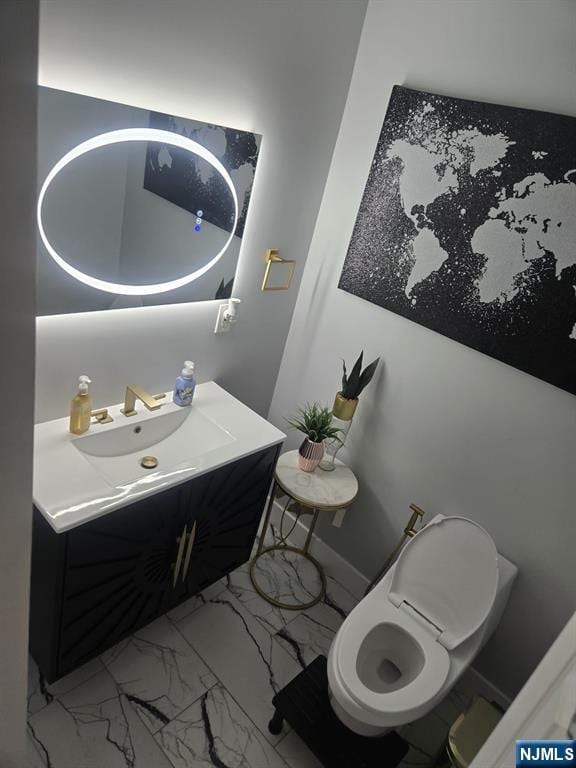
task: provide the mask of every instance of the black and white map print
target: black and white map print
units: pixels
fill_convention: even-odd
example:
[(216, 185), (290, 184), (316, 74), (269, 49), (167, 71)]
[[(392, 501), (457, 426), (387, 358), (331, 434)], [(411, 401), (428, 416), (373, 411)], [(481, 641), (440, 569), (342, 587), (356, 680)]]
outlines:
[(541, 112), (445, 97), (394, 86), (338, 287), (576, 394), (576, 118)]

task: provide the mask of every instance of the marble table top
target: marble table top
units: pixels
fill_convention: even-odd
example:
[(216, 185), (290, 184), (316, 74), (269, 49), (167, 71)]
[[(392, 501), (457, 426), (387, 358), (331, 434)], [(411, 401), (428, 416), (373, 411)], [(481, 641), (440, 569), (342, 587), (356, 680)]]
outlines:
[(300, 470), (298, 462), (298, 450), (292, 450), (281, 455), (278, 461), (275, 473), (276, 481), (287, 494), (303, 505), (314, 509), (334, 511), (349, 506), (357, 495), (358, 489), (358, 482), (352, 470), (339, 460), (335, 460), (335, 469), (329, 473), (319, 468), (310, 473)]

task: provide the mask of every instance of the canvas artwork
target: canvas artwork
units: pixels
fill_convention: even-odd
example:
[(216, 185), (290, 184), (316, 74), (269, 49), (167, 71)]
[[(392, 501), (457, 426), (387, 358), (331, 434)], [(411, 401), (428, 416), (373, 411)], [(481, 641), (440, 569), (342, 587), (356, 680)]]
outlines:
[(576, 118), (541, 112), (445, 97), (397, 86), (393, 90), (340, 279), (339, 287), (484, 353), (576, 394)]
[[(150, 142), (147, 148), (144, 178), (144, 188), (187, 210), (195, 216), (201, 210), (201, 219), (230, 232), (234, 219), (233, 201), (227, 186), (221, 175), (205, 161), (184, 150)], [(224, 166), (230, 175), (237, 193), (240, 212), (235, 232), (237, 236), (242, 237), (257, 163), (261, 137), (252, 133), (151, 111), (149, 127), (176, 132), (198, 142), (212, 152)]]

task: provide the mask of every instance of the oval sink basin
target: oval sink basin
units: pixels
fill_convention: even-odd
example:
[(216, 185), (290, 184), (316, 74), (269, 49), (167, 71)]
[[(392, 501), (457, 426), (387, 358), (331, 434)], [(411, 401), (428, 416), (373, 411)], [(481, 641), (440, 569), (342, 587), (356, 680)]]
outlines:
[[(101, 474), (115, 485), (122, 485), (155, 471), (166, 471), (185, 462), (189, 465), (195, 459), (234, 441), (234, 436), (195, 408), (191, 407), (157, 413), (150, 413), (148, 418), (141, 419), (136, 423), (129, 423), (76, 438), (71, 442)], [(144, 456), (154, 456), (158, 465), (147, 468), (141, 463)]]
[(75, 447), (82, 452), (91, 456), (106, 457), (118, 456), (142, 451), (164, 440), (180, 428), (189, 415), (187, 410), (183, 410), (160, 414), (153, 418), (134, 425), (127, 424), (105, 432), (84, 435), (72, 441)]

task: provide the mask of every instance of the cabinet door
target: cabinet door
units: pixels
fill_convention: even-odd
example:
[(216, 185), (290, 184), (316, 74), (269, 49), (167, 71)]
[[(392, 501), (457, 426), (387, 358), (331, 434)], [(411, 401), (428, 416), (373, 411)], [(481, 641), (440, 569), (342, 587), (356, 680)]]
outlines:
[(185, 523), (179, 512), (179, 489), (170, 489), (74, 529), (67, 534), (67, 545), (58, 669), (59, 676), (91, 658), (164, 612), (175, 603), (174, 569), (178, 555), (182, 548), (178, 539)]
[(195, 594), (247, 561), (250, 556), (266, 501), (278, 452), (278, 448), (271, 448), (219, 469), (199, 479), (205, 481), (201, 484), (196, 481), (180, 487), (180, 508), (186, 509), (187, 525), (187, 540), (180, 578), (183, 586), (182, 598)]

